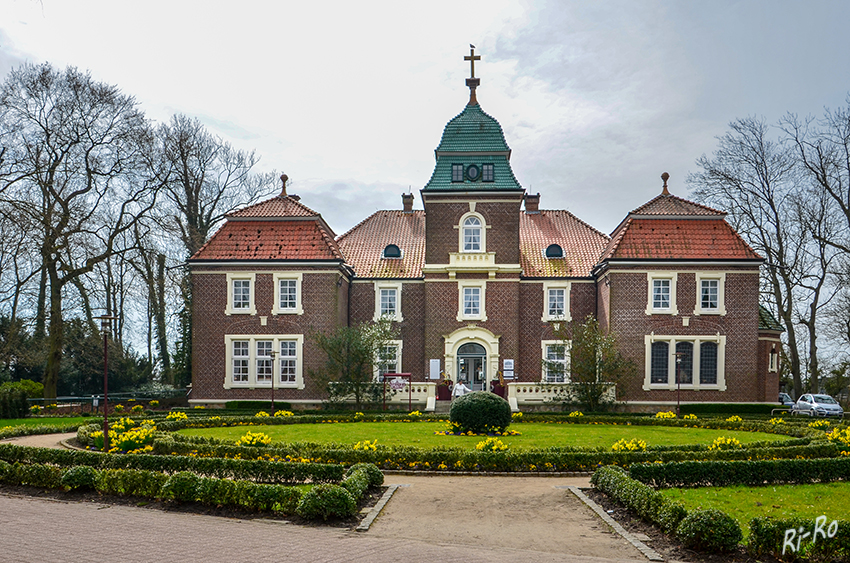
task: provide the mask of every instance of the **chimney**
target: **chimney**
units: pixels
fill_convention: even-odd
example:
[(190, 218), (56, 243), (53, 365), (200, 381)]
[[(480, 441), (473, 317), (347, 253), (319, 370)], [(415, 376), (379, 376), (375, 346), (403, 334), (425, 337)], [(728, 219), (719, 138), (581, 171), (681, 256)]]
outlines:
[(539, 213), (539, 207), (540, 194), (538, 193), (534, 195), (530, 194), (526, 194), (524, 197), (525, 207), (525, 212), (528, 214), (534, 214)]
[(282, 182), (282, 190), (279, 197), (287, 197), (286, 188), (286, 184), (288, 180), (288, 176), (285, 174), (280, 175), (280, 179)]
[(412, 193), (407, 194), (402, 194), (403, 208), (404, 213), (408, 214), (413, 212), (413, 207), (414, 197)]

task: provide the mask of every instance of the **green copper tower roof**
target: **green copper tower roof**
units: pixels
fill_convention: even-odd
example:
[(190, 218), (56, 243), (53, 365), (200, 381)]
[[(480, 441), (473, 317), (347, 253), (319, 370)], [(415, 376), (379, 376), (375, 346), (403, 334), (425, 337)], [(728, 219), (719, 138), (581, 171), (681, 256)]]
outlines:
[[(424, 188), (425, 191), (486, 191), (523, 190), (513, 173), (509, 163), (511, 151), (506, 141), (501, 127), (497, 120), (484, 112), (478, 104), (469, 105), (446, 125), (439, 145), (435, 151), (436, 165), (431, 178)], [(458, 181), (457, 176), (453, 179), (453, 168), (459, 165), (463, 166), (462, 180)], [(480, 173), (471, 177), (467, 172), (470, 166), (476, 166)], [(492, 179), (483, 173), (484, 165), (492, 166)]]
[(450, 191), (524, 191), (515, 177), (509, 163), (511, 151), (505, 139), (503, 131), (497, 120), (483, 111), (477, 101), (475, 91), (481, 80), (474, 77), (474, 61), (481, 58), (475, 55), (473, 46), (469, 56), (464, 58), (472, 63), (472, 77), (466, 80), (470, 93), (470, 99), (463, 111), (448, 122), (444, 129), (440, 143), (435, 151), (436, 163), (433, 175), (422, 190), (426, 192)]
[(437, 154), (444, 152), (501, 152), (510, 154), (510, 150), (505, 140), (501, 126), (495, 119), (483, 111), (480, 105), (467, 105), (461, 113), (448, 122), (444, 129), (440, 144), (436, 150)]

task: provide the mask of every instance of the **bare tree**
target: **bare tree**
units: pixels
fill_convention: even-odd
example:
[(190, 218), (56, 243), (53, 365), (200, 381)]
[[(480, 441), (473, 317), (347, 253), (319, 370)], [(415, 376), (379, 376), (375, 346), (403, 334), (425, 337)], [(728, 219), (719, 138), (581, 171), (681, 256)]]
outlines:
[(697, 164), (702, 170), (688, 176), (688, 183), (694, 188), (697, 199), (727, 211), (730, 222), (738, 231), (767, 261), (762, 276), (763, 292), (777, 308), (786, 330), (789, 360), (796, 397), (803, 393), (800, 347), (798, 342), (795, 291), (804, 274), (803, 268), (805, 252), (804, 234), (801, 225), (793, 217), (797, 191), (797, 178), (793, 154), (784, 147), (768, 138), (768, 127), (762, 119), (746, 118), (731, 122), (729, 132), (719, 138), (719, 146), (711, 159), (704, 155), (697, 160)]
[(133, 98), (123, 94), (115, 86), (94, 81), (91, 76), (72, 67), (59, 72), (48, 64), (23, 66), (10, 72), (0, 91), (0, 136), (3, 140), (4, 151), (0, 173), (0, 204), (12, 209), (31, 238), (31, 246), (39, 252), (40, 270), (44, 273), (42, 285), (49, 303), (48, 354), (44, 380), (45, 398), (55, 398), (63, 347), (63, 298), (67, 287), (122, 250), (123, 235), (155, 205), (156, 184), (145, 175), (145, 154), (149, 154), (152, 137), (146, 120)]
[(229, 144), (208, 132), (198, 120), (179, 114), (173, 116), (169, 123), (161, 125), (156, 132), (161, 147), (164, 166), (161, 171), (162, 179), (166, 187), (165, 196), (170, 205), (164, 216), (165, 222), (180, 238), (190, 256), (197, 252), (228, 213), (273, 194), (275, 173), (259, 174), (252, 172), (258, 160), (254, 152), (237, 151)]

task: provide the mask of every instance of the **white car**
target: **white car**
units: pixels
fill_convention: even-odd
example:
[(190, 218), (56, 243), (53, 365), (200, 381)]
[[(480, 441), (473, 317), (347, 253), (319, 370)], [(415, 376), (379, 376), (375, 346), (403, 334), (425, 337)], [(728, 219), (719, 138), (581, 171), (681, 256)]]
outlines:
[(792, 415), (825, 416), (830, 416), (843, 417), (843, 410), (836, 400), (829, 395), (815, 394), (803, 394), (797, 401), (792, 408)]

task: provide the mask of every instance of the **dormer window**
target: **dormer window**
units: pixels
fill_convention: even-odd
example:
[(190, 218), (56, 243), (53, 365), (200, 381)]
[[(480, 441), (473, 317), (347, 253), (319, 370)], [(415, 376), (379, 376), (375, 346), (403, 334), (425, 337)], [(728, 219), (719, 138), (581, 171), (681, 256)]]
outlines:
[(546, 248), (545, 253), (545, 257), (550, 259), (555, 258), (563, 258), (563, 248), (556, 244), (551, 244)]
[(482, 164), (482, 182), (494, 182), (494, 164)]
[(452, 164), (452, 182), (454, 183), (459, 182), (463, 182), (464, 178), (464, 169), (463, 164)]
[(481, 174), (480, 169), (477, 165), (473, 164), (467, 167), (467, 178), (473, 182), (478, 180)]
[(385, 248), (383, 252), (383, 258), (401, 258), (402, 256), (401, 249), (397, 245), (393, 244), (388, 244)]

